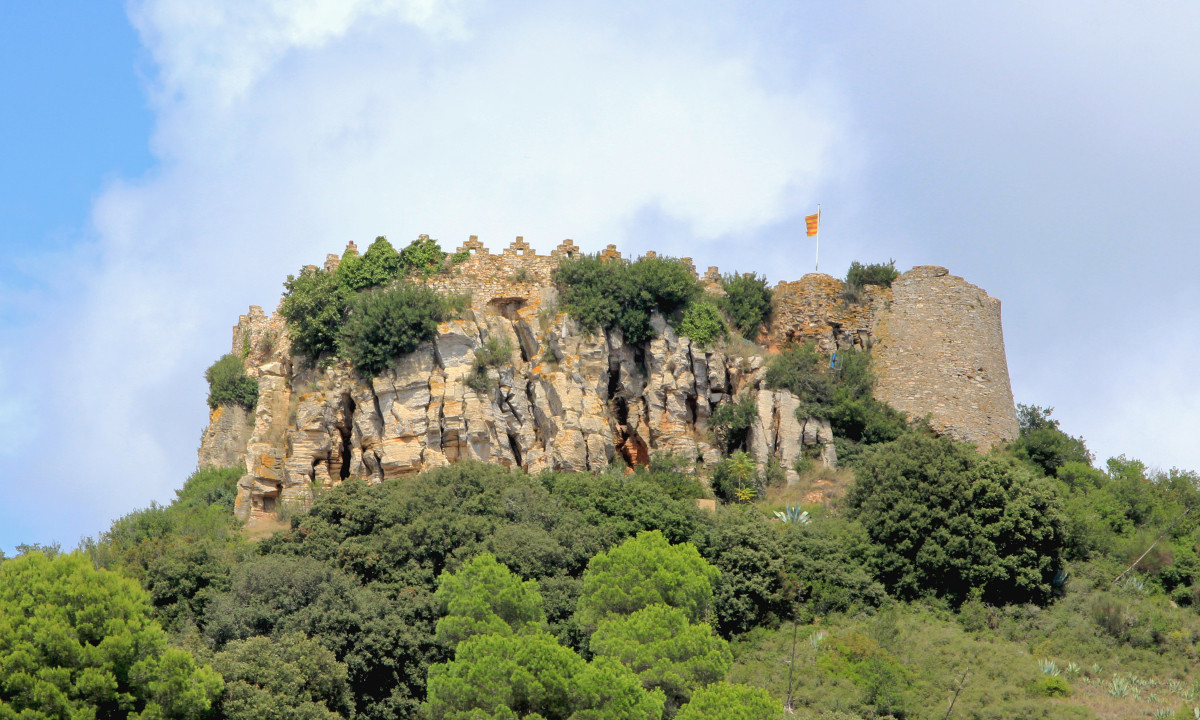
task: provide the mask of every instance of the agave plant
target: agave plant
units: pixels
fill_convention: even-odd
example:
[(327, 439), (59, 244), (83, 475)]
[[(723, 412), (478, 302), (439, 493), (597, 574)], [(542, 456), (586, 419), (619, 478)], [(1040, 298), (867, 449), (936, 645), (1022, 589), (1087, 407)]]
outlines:
[(802, 511), (799, 505), (785, 504), (785, 511), (775, 511), (775, 516), (785, 523), (796, 524), (808, 524), (811, 519), (808, 511)]
[(1070, 675), (1077, 675), (1081, 672), (1081, 668), (1078, 664), (1074, 662), (1070, 662), (1066, 668), (1066, 672)]
[(1060, 676), (1060, 670), (1055, 662), (1050, 659), (1044, 659), (1038, 662), (1043, 674), (1051, 676)]

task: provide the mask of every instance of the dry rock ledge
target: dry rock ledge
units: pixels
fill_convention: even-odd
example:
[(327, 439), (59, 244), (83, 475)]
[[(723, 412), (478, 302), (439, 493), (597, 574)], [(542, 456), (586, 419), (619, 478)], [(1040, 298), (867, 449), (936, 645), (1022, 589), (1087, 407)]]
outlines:
[[(244, 354), (248, 374), (259, 379), (259, 398), (252, 417), (236, 406), (213, 409), (199, 452), (200, 467), (244, 465), (246, 472), (238, 484), (237, 516), (251, 523), (289, 504), (308, 505), (316, 487), (329, 487), (355, 476), (374, 484), (468, 458), (527, 470), (602, 471), (619, 455), (630, 465), (645, 464), (652, 452), (670, 452), (709, 468), (721, 458), (707, 427), (714, 408), (746, 392), (755, 394), (759, 413), (750, 433), (750, 450), (762, 466), (774, 458), (794, 482), (794, 462), (805, 452), (832, 467), (837, 461), (827, 420), (796, 420), (797, 397), (764, 387), (765, 358), (751, 351), (698, 347), (655, 315), (656, 337), (640, 345), (625, 344), (619, 331), (585, 333), (558, 307), (550, 275), (560, 258), (579, 252), (568, 240), (547, 257), (535, 254), (520, 238), (502, 253), (493, 256), (473, 237), (463, 248), (472, 256), (452, 273), (429, 281), (443, 291), (471, 294), (472, 306), (457, 319), (440, 324), (438, 335), (373, 379), (363, 379), (344, 360), (323, 369), (306, 367), (292, 357), (283, 318), (253, 305), (233, 330), (232, 352)], [(922, 266), (903, 274), (890, 289), (870, 288), (864, 304), (840, 303), (841, 281), (815, 273), (776, 286), (776, 311), (761, 341), (775, 350), (789, 342), (812, 339), (825, 351), (858, 352), (871, 347), (880, 379), (876, 395), (911, 415), (928, 417), (934, 429), (985, 448), (1015, 438), (1017, 427), (1003, 346), (999, 301), (942, 268)], [(468, 386), (475, 350), (494, 337), (514, 348), (507, 364), (490, 372), (491, 388), (481, 393)], [(720, 293), (716, 267), (702, 278), (709, 292)], [(330, 255), (325, 268), (336, 267), (339, 257)]]

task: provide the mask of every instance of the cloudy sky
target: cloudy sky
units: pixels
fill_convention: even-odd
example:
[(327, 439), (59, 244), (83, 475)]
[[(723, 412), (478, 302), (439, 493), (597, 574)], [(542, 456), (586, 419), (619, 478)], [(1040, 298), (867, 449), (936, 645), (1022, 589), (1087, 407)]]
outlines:
[(25, 542), (74, 544), (134, 508), (169, 499), (191, 470), (206, 417), (204, 369), (229, 348), (231, 327), (250, 304), (275, 307), (285, 274), (382, 233), (400, 245), (426, 232), (451, 250), (472, 234), (497, 251), (519, 234), (544, 252), (569, 236), (584, 248), (691, 255), (697, 263), (792, 280), (814, 269), (814, 247), (802, 235), (802, 215), (823, 206), (821, 269), (840, 277), (852, 260), (944, 265), (1002, 300), (1010, 372), (1017, 401), (1053, 406), (1067, 431), (1084, 436), (1100, 460), (1123, 452), (1155, 466), (1200, 469), (1200, 345), (1195, 310), (1200, 303), (1200, 6), (1190, 2), (842, 3), (768, 2), (497, 2), (489, 0), (132, 0), (126, 6), (0, 2), (0, 551)]

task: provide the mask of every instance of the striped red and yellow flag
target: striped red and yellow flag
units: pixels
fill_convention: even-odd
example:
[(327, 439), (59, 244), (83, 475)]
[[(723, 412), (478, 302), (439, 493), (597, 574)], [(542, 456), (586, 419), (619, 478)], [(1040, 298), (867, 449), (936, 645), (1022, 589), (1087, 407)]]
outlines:
[(819, 214), (805, 216), (805, 220), (807, 229), (807, 236), (812, 237), (818, 235), (818, 228)]

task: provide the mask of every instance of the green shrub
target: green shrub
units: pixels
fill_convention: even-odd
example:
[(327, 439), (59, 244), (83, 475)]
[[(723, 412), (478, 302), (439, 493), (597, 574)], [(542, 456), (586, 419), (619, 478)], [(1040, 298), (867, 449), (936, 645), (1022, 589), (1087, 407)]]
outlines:
[(669, 258), (642, 258), (633, 263), (590, 256), (565, 259), (555, 271), (554, 278), (564, 309), (587, 331), (620, 329), (626, 342), (635, 344), (644, 342), (655, 335), (650, 323), (650, 316), (656, 312), (666, 317), (684, 308), (700, 294), (700, 287), (690, 268), (680, 260)]
[(422, 235), (411, 243), (400, 252), (400, 262), (405, 272), (425, 276), (433, 275), (441, 268), (445, 254), (436, 240), (431, 239), (426, 235)]
[(885, 287), (891, 287), (892, 283), (901, 274), (896, 270), (894, 259), (885, 264), (881, 263), (874, 263), (864, 265), (857, 261), (852, 262), (846, 277), (846, 284), (854, 286), (877, 285)]
[(958, 604), (977, 591), (983, 600), (995, 604), (1045, 602), (1052, 596), (1054, 576), (1062, 569), (1061, 554), (1065, 538), (1059, 506), (1049, 485), (1009, 460), (978, 454), (973, 447), (911, 432), (894, 442), (873, 447), (856, 470), (856, 483), (848, 497), (852, 516), (862, 522), (878, 550), (877, 574), (893, 594), (904, 599), (936, 594)]
[(1082, 438), (1071, 437), (1061, 430), (1058, 421), (1050, 418), (1054, 408), (1044, 408), (1034, 405), (1018, 404), (1019, 437), (1009, 448), (1017, 457), (1029, 463), (1047, 475), (1055, 475), (1060, 467), (1067, 463), (1091, 464), (1094, 456), (1087, 449)]
[(352, 294), (341, 282), (339, 275), (309, 266), (302, 269), (299, 276), (290, 275), (284, 284), (286, 291), (280, 307), (280, 312), (287, 321), (293, 349), (313, 362), (325, 353), (336, 353), (339, 329), (346, 318), (348, 297)]
[(384, 236), (379, 236), (363, 255), (348, 254), (338, 266), (336, 274), (340, 283), (349, 291), (358, 291), (390, 283), (401, 275), (405, 269), (400, 255)]
[(827, 418), (834, 398), (834, 384), (832, 376), (824, 370), (827, 360), (817, 351), (814, 343), (809, 342), (802, 345), (790, 347), (769, 360), (765, 377), (765, 385), (771, 389), (786, 390), (797, 397), (801, 404), (797, 411), (798, 415), (804, 418)]
[(1030, 692), (1034, 695), (1046, 697), (1067, 697), (1071, 695), (1071, 689), (1069, 684), (1060, 676), (1053, 676), (1047, 675), (1038, 679), (1031, 685)]
[(724, 317), (716, 305), (708, 301), (696, 301), (688, 305), (676, 329), (678, 334), (687, 337), (700, 347), (708, 347), (715, 341), (719, 339), (725, 339), (728, 335)]
[(720, 499), (728, 503), (749, 501), (761, 495), (763, 491), (763, 480), (759, 475), (754, 457), (743, 451), (738, 451), (716, 464), (712, 472), (711, 483), (714, 494)]
[(347, 319), (339, 334), (339, 344), (343, 355), (349, 359), (360, 373), (368, 377), (378, 375), (402, 355), (413, 351), (421, 342), (435, 338), (438, 323), (448, 318), (451, 311), (450, 303), (437, 292), (424, 286), (403, 285), (395, 288), (373, 290), (358, 294), (351, 301)]
[(758, 277), (756, 273), (734, 274), (722, 277), (722, 286), (726, 293), (721, 302), (722, 307), (728, 315), (732, 323), (744, 337), (753, 340), (771, 313), (773, 292), (767, 285), (766, 277)]
[(472, 370), (465, 381), (469, 387), (478, 393), (483, 394), (490, 390), (491, 384), (488, 374), (489, 368), (499, 368), (510, 363), (513, 350), (512, 344), (507, 340), (502, 341), (495, 338), (489, 338), (480, 349), (474, 351), (475, 358)]
[(212, 409), (222, 405), (239, 405), (251, 411), (256, 407), (259, 389), (257, 380), (247, 377), (242, 359), (232, 354), (225, 354), (205, 371), (205, 377), (209, 384), (208, 404)]
[(734, 451), (746, 449), (749, 431), (757, 415), (756, 396), (752, 393), (745, 393), (740, 398), (720, 405), (714, 410), (710, 420), (710, 425), (724, 454), (728, 455)]

